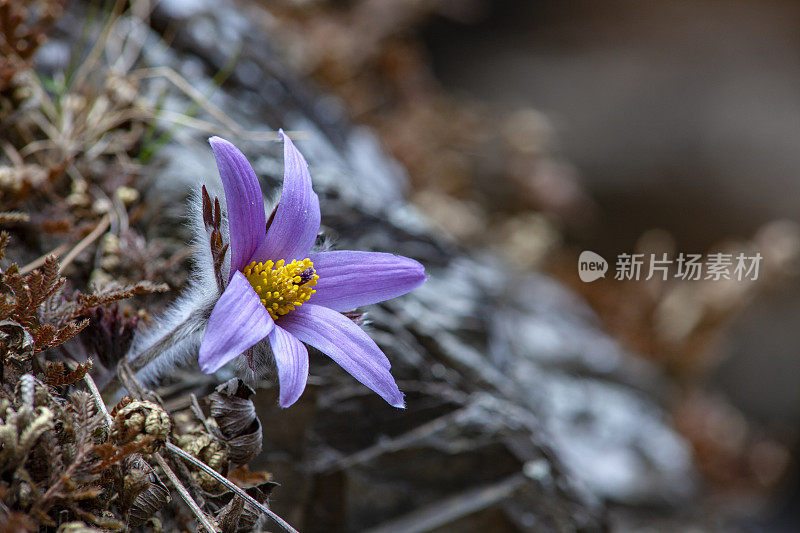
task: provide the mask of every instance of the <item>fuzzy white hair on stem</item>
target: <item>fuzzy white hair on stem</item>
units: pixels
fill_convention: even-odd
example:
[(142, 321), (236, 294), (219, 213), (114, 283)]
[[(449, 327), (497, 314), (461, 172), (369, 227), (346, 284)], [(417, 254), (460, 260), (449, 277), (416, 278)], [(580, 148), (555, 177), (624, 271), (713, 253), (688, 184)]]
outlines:
[[(196, 362), (197, 354), (211, 310), (221, 294), (217, 281), (212, 253), (209, 243), (211, 232), (204, 221), (201, 187), (196, 187), (189, 198), (186, 222), (192, 236), (191, 245), (193, 249), (191, 272), (184, 291), (149, 328), (136, 334), (128, 354), (128, 360), (137, 371), (136, 378), (146, 386), (155, 384), (172, 369)], [(227, 217), (223, 209), (221, 216), (221, 232), (225, 241), (229, 242)], [(224, 206), (224, 194), (215, 183), (208, 186)], [(222, 267), (223, 278), (227, 279), (230, 266), (229, 254), (226, 254)]]

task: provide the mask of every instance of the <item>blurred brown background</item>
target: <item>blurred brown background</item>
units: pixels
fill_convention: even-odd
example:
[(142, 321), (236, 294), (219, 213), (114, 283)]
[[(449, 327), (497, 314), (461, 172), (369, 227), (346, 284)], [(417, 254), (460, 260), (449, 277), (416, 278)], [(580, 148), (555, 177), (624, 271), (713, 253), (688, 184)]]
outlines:
[(532, 106), (546, 115), (553, 128), (553, 149), (577, 167), (581, 182), (602, 209), (602, 223), (586, 242), (614, 251), (630, 248), (641, 233), (656, 226), (671, 231), (683, 250), (703, 250), (722, 238), (750, 236), (760, 225), (779, 217), (797, 217), (800, 122), (800, 7), (796, 2), (750, 1), (686, 1), (647, 2), (609, 1), (492, 2), (479, 25), (438, 22), (425, 31), (437, 76), (448, 90), (500, 106)]
[[(660, 365), (677, 386), (669, 401), (677, 424), (691, 442), (711, 493), (734, 505), (760, 508), (768, 528), (796, 524), (782, 513), (794, 507), (797, 426), (800, 421), (800, 329), (800, 292), (796, 278), (800, 177), (800, 6), (788, 1), (495, 1), (464, 0), (403, 2), (364, 0), (344, 2), (279, 2), (277, 28), (296, 67), (342, 98), (352, 119), (376, 127), (389, 149), (408, 167), (413, 199), (450, 235), (465, 245), (487, 247), (521, 268), (548, 271), (586, 296), (611, 332), (631, 348)], [(759, 251), (765, 258), (758, 282), (616, 282), (609, 278), (590, 285), (578, 282), (575, 261), (582, 248), (599, 252), (612, 262), (622, 252), (708, 253), (714, 251)]]

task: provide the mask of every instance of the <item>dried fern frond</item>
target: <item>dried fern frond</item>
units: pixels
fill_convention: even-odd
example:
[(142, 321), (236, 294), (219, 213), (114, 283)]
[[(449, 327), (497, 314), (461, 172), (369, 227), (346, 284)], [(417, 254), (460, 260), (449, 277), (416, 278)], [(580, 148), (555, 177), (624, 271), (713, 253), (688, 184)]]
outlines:
[(68, 372), (63, 362), (51, 362), (46, 366), (44, 382), (51, 386), (59, 386), (70, 385), (82, 379), (91, 370), (93, 365), (91, 360), (87, 360), (85, 363), (77, 365), (74, 371)]
[(65, 309), (72, 317), (77, 317), (86, 315), (94, 309), (101, 306), (105, 306), (133, 296), (168, 291), (169, 287), (165, 284), (161, 283), (155, 283), (147, 280), (128, 285), (122, 285), (115, 283), (109, 284), (90, 294), (84, 294), (79, 292), (75, 293), (72, 301), (68, 303)]

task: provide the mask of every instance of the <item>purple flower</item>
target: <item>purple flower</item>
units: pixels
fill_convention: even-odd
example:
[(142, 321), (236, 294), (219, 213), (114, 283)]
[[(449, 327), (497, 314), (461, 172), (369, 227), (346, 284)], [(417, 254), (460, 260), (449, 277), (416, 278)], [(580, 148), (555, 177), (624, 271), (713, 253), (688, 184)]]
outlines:
[(396, 407), (404, 407), (403, 396), (390, 373), (390, 362), (372, 339), (342, 312), (402, 295), (421, 285), (426, 279), (423, 266), (411, 259), (386, 253), (351, 251), (329, 251), (310, 253), (320, 226), (319, 199), (313, 190), (307, 162), (282, 130), (285, 165), (283, 190), (273, 218), (267, 227), (262, 193), (256, 175), (241, 151), (229, 142), (215, 136), (210, 141), (225, 191), (230, 242), (230, 269), (227, 286), (212, 311), (199, 349), (199, 365), (204, 372), (211, 374), (261, 341), (268, 342), (276, 363), (280, 388), (279, 404), (283, 407), (291, 406), (300, 396), (306, 385), (309, 367), (307, 344), (325, 353), (354, 377)]

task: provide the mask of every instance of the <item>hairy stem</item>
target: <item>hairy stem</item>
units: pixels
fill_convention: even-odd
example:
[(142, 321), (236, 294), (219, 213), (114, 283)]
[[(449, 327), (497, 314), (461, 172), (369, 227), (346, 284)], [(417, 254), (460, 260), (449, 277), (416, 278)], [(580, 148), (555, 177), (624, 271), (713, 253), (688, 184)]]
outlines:
[(202, 318), (205, 314), (205, 310), (199, 309), (194, 311), (182, 322), (151, 346), (130, 359), (126, 355), (126, 360), (134, 372), (139, 371), (170, 347), (187, 338), (195, 332), (198, 319)]

